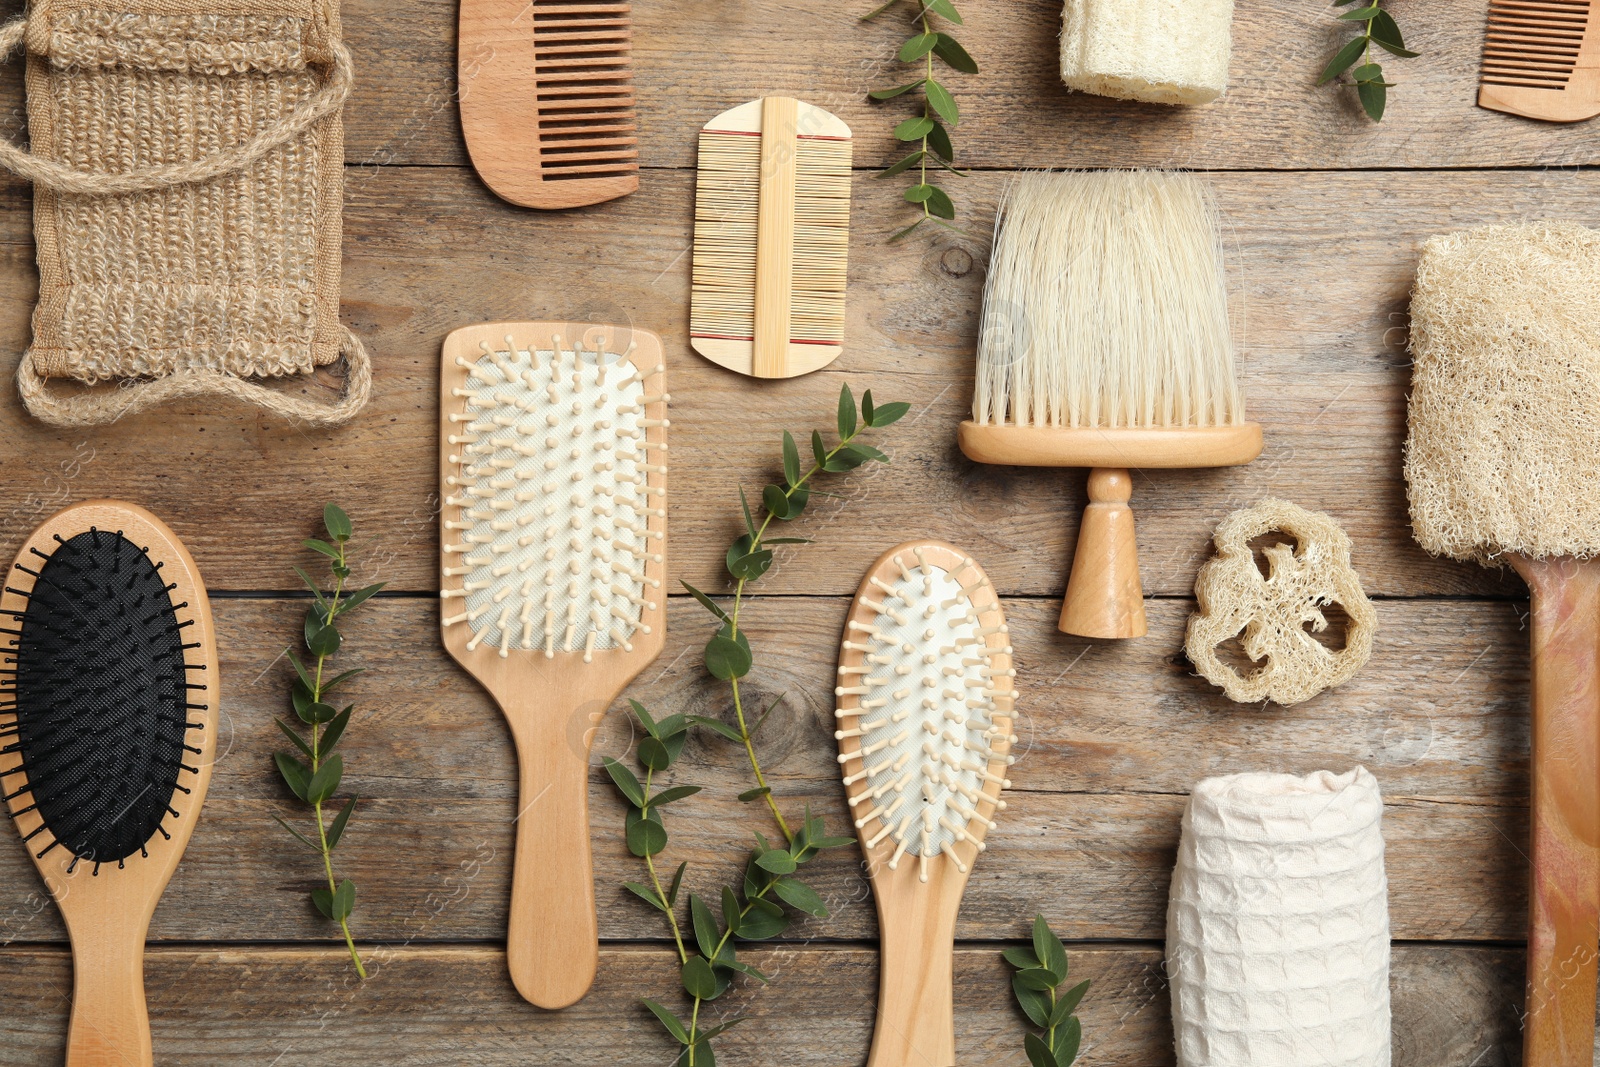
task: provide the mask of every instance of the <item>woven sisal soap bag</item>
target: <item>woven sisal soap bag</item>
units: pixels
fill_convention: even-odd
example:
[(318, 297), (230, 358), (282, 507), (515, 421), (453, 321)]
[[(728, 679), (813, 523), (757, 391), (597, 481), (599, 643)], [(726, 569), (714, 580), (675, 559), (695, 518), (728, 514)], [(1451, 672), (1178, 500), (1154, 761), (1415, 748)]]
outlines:
[[(229, 395), (282, 416), (322, 424), (345, 422), (364, 406), (371, 387), (370, 363), (362, 344), (338, 320), (344, 161), (341, 108), (351, 88), (352, 63), (341, 41), (337, 0), (37, 0), (26, 19), (0, 30), (4, 52), (26, 43), (30, 152), (0, 143), (0, 163), (34, 182), (40, 294), (33, 318), (33, 343), (19, 365), (18, 388), (29, 411), (46, 422), (70, 427), (103, 424), (171, 398), (209, 394)], [(260, 380), (308, 374), (343, 358), (348, 366), (343, 396), (332, 405), (269, 387)]]

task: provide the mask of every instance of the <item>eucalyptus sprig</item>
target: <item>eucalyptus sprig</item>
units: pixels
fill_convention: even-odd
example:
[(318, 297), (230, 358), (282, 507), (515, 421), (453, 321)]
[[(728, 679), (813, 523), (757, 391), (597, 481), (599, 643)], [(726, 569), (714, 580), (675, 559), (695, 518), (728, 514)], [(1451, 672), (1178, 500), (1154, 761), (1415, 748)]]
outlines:
[(795, 874), (823, 849), (850, 845), (854, 839), (827, 836), (823, 820), (807, 812), (803, 824), (786, 846), (774, 846), (758, 832), (740, 886), (722, 885), (719, 892), (720, 918), (699, 894), (689, 893), (687, 915), (680, 920), (678, 905), (688, 863), (682, 861), (665, 887), (656, 860), (669, 841), (661, 809), (700, 791), (701, 786), (680, 784), (657, 791), (656, 775), (667, 770), (679, 757), (692, 727), (708, 727), (726, 736), (732, 733), (721, 721), (679, 713), (655, 720), (641, 703), (629, 701), (645, 733), (635, 750), (643, 780), (622, 762), (606, 757), (605, 768), (629, 806), (625, 827), (629, 851), (644, 860), (649, 882), (623, 882), (630, 892), (666, 916), (680, 963), (680, 981), (692, 1004), (687, 1021), (658, 1001), (646, 998), (642, 1002), (680, 1046), (678, 1067), (715, 1067), (712, 1039), (744, 1020), (741, 1016), (704, 1028), (701, 1024), (702, 1007), (725, 993), (736, 975), (746, 975), (766, 984), (769, 978), (753, 965), (738, 959), (735, 941), (762, 941), (783, 934), (791, 920), (787, 907), (812, 916), (826, 917), (829, 911), (819, 894)]
[[(931, 17), (936, 15), (957, 26), (964, 22), (952, 0), (904, 0), (915, 8), (912, 18), (917, 31), (902, 44), (896, 56), (903, 63), (922, 63), (922, 76), (906, 84), (869, 92), (869, 99), (883, 101), (921, 90), (921, 115), (905, 119), (893, 129), (897, 141), (920, 145), (914, 151), (876, 176), (885, 179), (918, 167), (918, 180), (902, 194), (905, 201), (921, 210), (921, 217), (892, 236), (891, 241), (904, 237), (929, 220), (943, 226), (955, 217), (955, 206), (949, 194), (929, 177), (930, 164), (961, 177), (965, 175), (953, 165), (954, 152), (949, 129), (960, 125), (960, 111), (952, 92), (935, 78), (934, 58), (940, 59), (949, 69), (966, 74), (978, 74), (978, 66), (967, 51), (951, 34), (934, 28)], [(892, 0), (862, 17), (863, 21), (872, 20), (903, 1)]]
[(351, 879), (337, 880), (330, 857), (346, 830), (359, 798), (352, 795), (329, 824), (324, 818), (324, 806), (330, 805), (343, 777), (343, 756), (334, 750), (348, 728), (354, 705), (337, 710), (325, 700), (333, 689), (364, 670), (358, 667), (325, 677), (328, 660), (341, 649), (342, 637), (334, 623), (380, 590), (385, 583), (377, 583), (348, 594), (344, 587), (350, 575), (348, 544), (354, 528), (344, 510), (331, 503), (324, 508), (324, 524), (329, 540), (307, 539), (302, 545), (328, 559), (333, 580), (331, 592), (326, 592), (301, 567), (294, 568), (315, 597), (304, 619), (303, 638), (310, 663), (304, 663), (289, 649), (284, 650), (295, 670), (289, 699), (305, 731), (279, 718), (274, 722), (304, 758), (288, 752), (274, 753), (274, 760), (284, 782), (297, 799), (311, 808), (316, 829), (315, 842), (275, 815), (282, 826), (321, 857), (326, 886), (310, 890), (311, 902), (323, 915), (339, 924), (357, 973), (365, 980), (367, 973), (351, 935), (348, 919), (354, 908), (356, 888)]
[[(759, 525), (744, 490), (740, 492), (744, 532), (728, 549), (724, 562), (735, 583), (731, 611), (685, 581), (684, 586), (714, 617), (718, 626), (706, 645), (704, 659), (708, 672), (729, 684), (737, 726), (706, 716), (675, 714), (656, 720), (640, 703), (629, 701), (645, 734), (635, 750), (642, 777), (618, 760), (606, 758), (605, 768), (628, 805), (625, 827), (628, 850), (645, 861), (648, 883), (626, 882), (624, 888), (666, 916), (680, 963), (681, 984), (690, 1001), (687, 1020), (655, 999), (642, 1002), (680, 1047), (676, 1067), (715, 1067), (712, 1039), (743, 1020), (736, 1017), (702, 1029), (703, 1005), (723, 995), (737, 974), (768, 981), (759, 970), (737, 958), (736, 942), (769, 940), (787, 930), (794, 911), (821, 919), (829, 914), (824, 900), (798, 873), (822, 850), (850, 845), (854, 838), (829, 836), (823, 819), (807, 809), (794, 830), (777, 804), (759, 763), (753, 736), (776, 701), (751, 725), (738, 684), (753, 668), (753, 650), (739, 623), (747, 586), (765, 575), (773, 561), (773, 545), (808, 543), (804, 538), (766, 536), (771, 523), (797, 520), (809, 503), (814, 480), (823, 474), (843, 474), (871, 461), (888, 462), (888, 456), (858, 439), (866, 430), (887, 427), (908, 413), (908, 403), (875, 404), (869, 391), (863, 395), (859, 411), (848, 384), (841, 388), (837, 413), (838, 442), (830, 448), (819, 431), (812, 431), (810, 467), (803, 467), (798, 446), (789, 431), (782, 434), (782, 481), (763, 488)], [(661, 809), (700, 791), (699, 785), (678, 784), (656, 791), (656, 778), (676, 763), (692, 730), (705, 729), (744, 748), (756, 786), (738, 795), (741, 802), (764, 800), (783, 839), (774, 843), (757, 831), (740, 886), (722, 885), (718, 894), (721, 918), (703, 898), (690, 893), (686, 918), (679, 919), (679, 902), (688, 864), (682, 862), (664, 885), (657, 859), (669, 842)]]
[[(1385, 112), (1388, 88), (1394, 83), (1385, 82), (1382, 67), (1372, 59), (1373, 44), (1398, 57), (1412, 58), (1421, 54), (1406, 48), (1398, 25), (1390, 12), (1380, 7), (1381, 0), (1367, 0), (1360, 8), (1337, 15), (1338, 20), (1359, 24), (1363, 32), (1340, 48), (1324, 68), (1317, 84), (1325, 84), (1349, 72), (1365, 112), (1374, 121), (1381, 121)], [(1359, 0), (1332, 0), (1335, 8), (1345, 7)]]
[(1033, 1067), (1069, 1067), (1077, 1058), (1082, 1036), (1081, 1022), (1074, 1013), (1091, 983), (1087, 979), (1061, 993), (1069, 972), (1068, 962), (1064, 946), (1041, 915), (1034, 920), (1031, 948), (1004, 949), (1003, 956), (1016, 969), (1012, 983), (1014, 995), (1024, 1014), (1043, 1030), (1042, 1034), (1026, 1033), (1023, 1047)]

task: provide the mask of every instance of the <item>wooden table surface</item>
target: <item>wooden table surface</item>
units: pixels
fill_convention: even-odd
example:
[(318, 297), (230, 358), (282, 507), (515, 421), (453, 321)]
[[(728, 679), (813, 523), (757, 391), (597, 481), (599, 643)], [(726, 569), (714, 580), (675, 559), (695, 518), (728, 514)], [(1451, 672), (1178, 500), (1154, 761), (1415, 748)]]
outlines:
[[(1543, 126), (1474, 107), (1486, 0), (1393, 0), (1418, 60), (1392, 61), (1391, 114), (1379, 127), (1362, 118), (1351, 93), (1312, 85), (1343, 31), (1311, 0), (1238, 0), (1230, 92), (1218, 105), (1183, 111), (1067, 94), (1056, 79), (1058, 0), (966, 0), (964, 40), (984, 73), (955, 80), (966, 116), (956, 144), (971, 177), (952, 183), (966, 235), (934, 230), (890, 247), (901, 183), (871, 180), (896, 151), (887, 131), (904, 109), (868, 105), (865, 91), (897, 80), (898, 25), (857, 23), (867, 0), (638, 0), (635, 42), (644, 177), (637, 195), (592, 209), (542, 215), (498, 202), (466, 167), (453, 94), (455, 4), (447, 0), (346, 0), (343, 13), (360, 80), (347, 111), (344, 316), (376, 356), (371, 408), (342, 431), (284, 427), (241, 409), (188, 404), (91, 432), (53, 432), (29, 420), (8, 387), (0, 414), (0, 547), (6, 559), (41, 518), (70, 500), (114, 496), (152, 508), (189, 544), (213, 593), (224, 674), (222, 753), (201, 824), (152, 925), (147, 982), (158, 1064), (605, 1064), (666, 1067), (673, 1051), (637, 998), (673, 998), (677, 978), (658, 917), (618, 887), (639, 872), (621, 841), (622, 810), (597, 761), (629, 747), (626, 716), (607, 718), (590, 779), (603, 957), (594, 993), (566, 1013), (543, 1014), (514, 996), (502, 959), (516, 775), (506, 727), (485, 694), (441, 653), (436, 626), (436, 364), (443, 335), (473, 321), (537, 318), (633, 322), (665, 337), (673, 395), (670, 575), (724, 591), (721, 553), (736, 529), (737, 489), (773, 478), (780, 430), (827, 426), (841, 381), (915, 406), (882, 440), (894, 463), (853, 477), (803, 521), (816, 544), (783, 551), (746, 616), (760, 656), (751, 699), (782, 698), (758, 739), (777, 794), (844, 824), (831, 730), (832, 665), (850, 591), (880, 550), (909, 536), (942, 536), (976, 555), (1004, 595), (1018, 653), (1022, 749), (1007, 810), (970, 882), (958, 931), (958, 1044), (962, 1063), (1025, 1063), (1000, 951), (1041, 911), (1070, 942), (1073, 971), (1095, 981), (1083, 1008), (1087, 1064), (1156, 1067), (1173, 1062), (1161, 939), (1182, 803), (1202, 776), (1250, 770), (1372, 769), (1384, 788), (1394, 954), (1395, 1063), (1401, 1067), (1489, 1067), (1518, 1064), (1528, 797), (1525, 592), (1513, 578), (1426, 556), (1410, 538), (1400, 466), (1408, 375), (1405, 308), (1421, 241), (1470, 224), (1550, 217), (1600, 223), (1600, 125)], [(1209, 171), (1224, 215), (1243, 381), (1267, 451), (1249, 468), (1135, 476), (1150, 635), (1117, 645), (1059, 635), (1053, 625), (1085, 493), (1082, 472), (976, 467), (958, 454), (953, 431), (967, 407), (993, 203), (1018, 168), (1171, 165)], [(695, 130), (726, 106), (781, 92), (830, 108), (855, 128), (857, 172), (847, 351), (824, 373), (759, 384), (708, 365), (686, 346)], [(1334, 515), (1381, 620), (1372, 662), (1348, 685), (1292, 709), (1233, 705), (1191, 671), (1180, 648), (1195, 573), (1219, 518), (1270, 494)], [(339, 860), (361, 888), (354, 924), (376, 973), (363, 985), (306, 895), (316, 870), (271, 816), (293, 812), (270, 764), (288, 679), (279, 654), (300, 628), (293, 570), (326, 499), (349, 509), (365, 552), (356, 578), (391, 583), (347, 628), (346, 665), (369, 669), (349, 690), (363, 712), (345, 741), (348, 786), (364, 798)], [(753, 1016), (721, 1043), (726, 1065), (860, 1065), (870, 1040), (876, 982), (875, 920), (854, 849), (819, 860), (816, 880), (835, 913), (747, 956), (776, 977), (769, 989), (735, 991), (713, 1010)], [(60, 1063), (71, 985), (64, 930), (14, 835), (0, 834), (0, 1065)], [(712, 787), (674, 808), (674, 846), (703, 889), (726, 878), (764, 813), (734, 798), (746, 786), (740, 753), (714, 739), (692, 743), (676, 777)], [(666, 652), (629, 693), (659, 711), (724, 712), (727, 695), (697, 665), (707, 619), (691, 601), (673, 598)], [(0, 179), (0, 337), (7, 375), (26, 346), (36, 283), (29, 188)], [(20, 115), (16, 70), (0, 89)]]

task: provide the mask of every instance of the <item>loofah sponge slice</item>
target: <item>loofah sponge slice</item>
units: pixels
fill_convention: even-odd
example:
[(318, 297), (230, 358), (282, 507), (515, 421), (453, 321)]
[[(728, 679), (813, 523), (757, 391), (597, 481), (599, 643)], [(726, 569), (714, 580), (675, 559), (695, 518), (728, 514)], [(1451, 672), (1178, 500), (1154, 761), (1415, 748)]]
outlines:
[[(1289, 707), (1350, 679), (1369, 659), (1377, 615), (1350, 563), (1350, 539), (1331, 518), (1284, 501), (1270, 499), (1226, 517), (1213, 534), (1218, 554), (1201, 568), (1194, 587), (1200, 610), (1189, 621), (1185, 650), (1198, 671), (1235, 701), (1252, 703), (1268, 699)], [(1311, 635), (1328, 629), (1324, 606), (1337, 603), (1348, 616), (1343, 650), (1334, 652)], [(1240, 636), (1243, 649), (1250, 660), (1264, 665), (1242, 676), (1218, 657), (1218, 645)], [(1254, 558), (1251, 541), (1274, 530), (1289, 535), (1298, 545), (1281, 542), (1263, 547), (1271, 573), (1264, 577)]]
[(1415, 360), (1404, 463), (1415, 537), (1430, 553), (1494, 565), (1501, 553), (1514, 552), (1535, 558), (1569, 555), (1586, 558), (1600, 552), (1600, 404), (1600, 232), (1571, 223), (1484, 227), (1433, 238), (1424, 245), (1411, 304), (1411, 347)]
[(1377, 781), (1362, 767), (1340, 776), (1323, 770), (1302, 778), (1284, 774), (1242, 774), (1209, 779), (1196, 786), (1183, 815), (1181, 841), (1171, 889), (1166, 936), (1178, 1067), (1388, 1067), (1390, 1061), (1389, 926), (1381, 828), (1382, 800)]
[(1167, 104), (1205, 104), (1222, 96), (1226, 88), (1230, 52), (1233, 0), (1065, 0), (1061, 41), (1061, 76), (1068, 88), (1103, 96)]

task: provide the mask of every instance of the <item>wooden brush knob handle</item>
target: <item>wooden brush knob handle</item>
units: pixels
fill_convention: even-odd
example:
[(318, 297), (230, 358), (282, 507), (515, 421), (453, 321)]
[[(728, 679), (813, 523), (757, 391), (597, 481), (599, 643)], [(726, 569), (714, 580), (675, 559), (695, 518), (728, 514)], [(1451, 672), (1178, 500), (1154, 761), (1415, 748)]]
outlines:
[(598, 967), (598, 937), (587, 804), (588, 765), (586, 744), (573, 742), (568, 717), (531, 717), (528, 725), (516, 730), (520, 777), (515, 854), (507, 937), (507, 961), (514, 984), (523, 998), (544, 1009), (561, 1009), (578, 1002), (590, 989)]
[(1094, 468), (1088, 479), (1089, 506), (1085, 510), (1059, 625), (1061, 632), (1095, 638), (1131, 638), (1145, 635), (1147, 628), (1138, 563), (1133, 514), (1128, 504), (1132, 492), (1129, 470), (1116, 468)]
[[(954, 879), (941, 875), (927, 883), (918, 882), (917, 864), (907, 855), (895, 871), (887, 873), (878, 888), (880, 979), (873, 1039), (867, 1067), (954, 1067), (953, 968), (954, 924), (966, 878)], [(893, 897), (892, 906), (886, 906), (885, 893)]]
[(1600, 734), (1600, 563), (1561, 558), (1535, 561), (1513, 555), (1509, 558), (1531, 591), (1532, 826), (1526, 1020), (1523, 1063), (1529, 1067), (1589, 1067), (1593, 1061), (1597, 980), (1597, 945), (1600, 941)]
[[(119, 920), (93, 923), (89, 928), (72, 928), (74, 988), (65, 1067), (152, 1067), (153, 1057), (143, 980), (144, 941), (147, 923)], [(99, 878), (126, 876), (128, 871), (105, 871)], [(139, 858), (128, 861), (131, 867)]]

